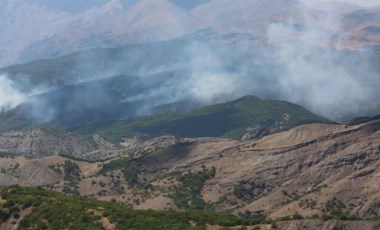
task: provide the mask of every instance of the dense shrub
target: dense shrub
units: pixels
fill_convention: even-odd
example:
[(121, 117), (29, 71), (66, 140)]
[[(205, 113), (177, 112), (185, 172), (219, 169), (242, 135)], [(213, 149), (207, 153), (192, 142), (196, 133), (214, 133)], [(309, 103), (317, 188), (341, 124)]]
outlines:
[[(7, 201), (9, 205), (14, 204), (10, 208), (18, 206), (24, 206), (32, 202), (33, 211), (21, 220), (20, 225), (20, 229), (102, 229), (101, 218), (107, 218), (119, 229), (176, 229), (180, 230), (185, 229), (205, 229), (206, 224), (225, 226), (236, 226), (242, 223), (241, 219), (233, 215), (221, 213), (192, 211), (184, 212), (169, 211), (135, 210), (110, 202), (105, 202), (88, 198), (74, 196), (70, 196), (55, 192), (36, 188), (26, 188), (15, 186), (5, 190), (1, 193), (2, 197), (7, 197)], [(11, 215), (7, 210), (0, 209), (0, 220), (7, 220)], [(195, 227), (190, 224), (191, 221), (197, 224)], [(101, 216), (95, 213), (101, 213)], [(89, 210), (97, 210), (96, 212)], [(32, 201), (30, 197), (34, 198)]]
[(196, 172), (189, 172), (178, 176), (177, 179), (179, 181), (179, 185), (175, 189), (174, 193), (170, 195), (173, 199), (175, 204), (180, 208), (184, 209), (201, 210), (205, 209), (206, 204), (202, 198), (201, 193), (205, 182), (209, 179), (215, 176), (215, 168), (207, 169), (204, 168), (202, 171)]

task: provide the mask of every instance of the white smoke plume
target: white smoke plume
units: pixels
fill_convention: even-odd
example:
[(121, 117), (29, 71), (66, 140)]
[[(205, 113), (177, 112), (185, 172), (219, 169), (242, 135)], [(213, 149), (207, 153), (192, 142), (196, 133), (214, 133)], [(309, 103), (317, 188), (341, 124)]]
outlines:
[[(78, 56), (72, 71), (65, 73), (72, 82), (51, 90), (45, 95), (39, 95), (28, 101), (32, 107), (30, 117), (43, 121), (52, 120), (72, 122), (71, 115), (82, 124), (82, 117), (92, 117), (94, 122), (110, 119), (120, 119), (149, 114), (151, 109), (162, 105), (185, 101), (196, 101), (195, 105), (204, 105), (231, 100), (249, 94), (264, 98), (285, 100), (302, 105), (316, 113), (338, 121), (341, 115), (363, 115), (370, 108), (380, 108), (380, 102), (377, 97), (380, 81), (378, 73), (370, 68), (367, 51), (352, 51), (335, 49), (330, 43), (341, 28), (340, 19), (332, 12), (321, 15), (309, 9), (292, 19), (274, 23), (269, 26), (267, 32), (268, 43), (264, 45), (258, 44), (254, 41), (238, 41), (231, 43), (221, 40), (214, 43), (213, 40), (218, 34), (212, 34), (209, 39), (189, 39), (185, 42), (180, 40), (136, 46), (132, 49), (109, 52), (104, 50), (93, 53), (89, 51)], [(28, 99), (22, 91), (16, 88), (17, 84), (2, 75), (0, 89), (0, 106), (6, 109), (11, 109)], [(30, 88), (27, 83), (23, 88)], [(334, 44), (338, 49), (340, 44)]]
[[(345, 55), (351, 52), (347, 50), (338, 50), (334, 47), (340, 47), (339, 42), (333, 47), (329, 46), (329, 42), (333, 41), (333, 37), (341, 30), (341, 24), (340, 17), (331, 14), (335, 12), (326, 13), (323, 17), (313, 17), (310, 12), (304, 12), (304, 20), (305, 24), (301, 30), (290, 23), (286, 24), (276, 23), (271, 25), (268, 30), (269, 41), (272, 41), (274, 45), (273, 56), (282, 68), (278, 77), (278, 81), (280, 88), (280, 98), (303, 105), (314, 112), (333, 119), (339, 119), (339, 115), (358, 115), (362, 112), (369, 109), (368, 107), (378, 107), (380, 103), (377, 99), (376, 93), (377, 89), (380, 85), (380, 80), (375, 72), (371, 70), (367, 58), (368, 56), (365, 50), (356, 51), (355, 60), (349, 60)], [(280, 40), (287, 42), (276, 42)]]
[(26, 101), (26, 96), (19, 90), (15, 84), (15, 82), (11, 80), (6, 76), (4, 75), (0, 75), (0, 111), (3, 112), (14, 108)]

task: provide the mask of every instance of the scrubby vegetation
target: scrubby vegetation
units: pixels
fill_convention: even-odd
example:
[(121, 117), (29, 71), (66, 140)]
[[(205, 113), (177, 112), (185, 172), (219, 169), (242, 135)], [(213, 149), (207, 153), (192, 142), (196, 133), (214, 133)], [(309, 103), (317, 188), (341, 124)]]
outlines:
[(103, 229), (103, 220), (108, 220), (110, 224), (114, 225), (116, 229), (205, 229), (206, 224), (225, 226), (235, 226), (250, 222), (232, 215), (220, 213), (191, 211), (187, 212), (165, 211), (158, 211), (146, 210), (148, 211), (135, 210), (110, 202), (104, 202), (93, 199), (73, 196), (69, 196), (59, 193), (45, 190), (41, 188), (27, 188), (15, 186), (1, 191), (1, 198), (7, 201), (1, 205), (0, 212), (0, 219), (3, 221), (7, 219), (12, 215), (26, 209), (32, 209), (32, 212), (23, 218), (20, 223), (19, 229)]
[(203, 210), (206, 208), (206, 204), (201, 195), (202, 190), (205, 182), (209, 179), (215, 176), (215, 168), (208, 169), (204, 168), (202, 171), (196, 172), (189, 172), (178, 176), (177, 179), (179, 183), (178, 185), (174, 187), (174, 191), (171, 195), (177, 207), (188, 210)]
[(300, 207), (309, 208), (315, 209), (314, 208), (316, 204), (315, 201), (307, 199), (303, 200), (299, 200), (302, 198), (308, 195), (316, 192), (320, 192), (322, 189), (327, 188), (327, 185), (325, 184), (317, 184), (319, 185), (315, 185), (308, 191), (306, 191), (299, 193), (295, 191), (294, 191), (291, 193), (285, 190), (282, 190), (282, 193), (286, 198), (287, 199), (282, 202), (281, 201), (281, 205), (286, 205), (295, 201), (300, 201), (299, 204)]
[(351, 214), (349, 210), (343, 202), (334, 197), (334, 198), (330, 200), (326, 203), (324, 208), (322, 210), (325, 214), (321, 217), (325, 220), (332, 219), (349, 220), (353, 221), (362, 220), (362, 218), (358, 216), (354, 215)]
[(91, 163), (99, 162), (99, 160), (92, 160), (94, 161), (86, 159), (85, 159), (78, 157), (72, 156), (74, 155), (64, 154), (59, 154), (60, 157), (61, 155), (61, 157), (76, 161), (80, 161), (84, 162)]
[(64, 180), (67, 181), (73, 181), (80, 180), (80, 176), (81, 172), (79, 167), (76, 163), (72, 162), (74, 161), (66, 160), (64, 164)]
[(6, 168), (2, 168), (0, 169), (0, 173), (4, 173), (3, 174), (16, 171), (20, 166), (20, 164), (18, 163), (13, 163), (9, 164)]
[(0, 158), (14, 158), (17, 154), (6, 152), (0, 152)]
[(78, 165), (72, 161), (68, 160), (66, 160), (63, 166), (64, 170), (64, 179), (65, 183), (64, 185), (63, 192), (70, 194), (78, 195), (80, 194), (78, 190), (78, 184), (81, 179), (81, 171)]
[(263, 183), (252, 181), (241, 181), (241, 182), (233, 187), (233, 194), (239, 199), (246, 201), (251, 201), (258, 198), (260, 195), (266, 191), (271, 189), (273, 187)]
[(47, 166), (56, 173), (60, 175), (64, 173), (62, 173), (62, 169), (63, 165), (61, 164), (60, 164), (56, 163), (58, 164), (54, 164)]
[(306, 208), (315, 209), (315, 207), (317, 204), (316, 200), (305, 198), (307, 199), (301, 199), (299, 203), (299, 207)]
[(102, 170), (100, 170), (99, 175), (112, 171), (116, 170), (121, 169), (125, 179), (127, 182), (129, 186), (134, 187), (138, 185), (139, 183), (138, 176), (140, 172), (141, 168), (139, 163), (137, 159), (129, 158), (123, 158), (115, 160), (103, 165)]

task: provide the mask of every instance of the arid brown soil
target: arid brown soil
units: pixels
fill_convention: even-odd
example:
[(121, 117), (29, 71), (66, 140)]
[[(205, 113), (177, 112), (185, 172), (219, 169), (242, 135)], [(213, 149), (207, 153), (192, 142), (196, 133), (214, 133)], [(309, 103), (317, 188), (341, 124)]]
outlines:
[[(232, 209), (236, 214), (249, 213), (259, 213), (271, 218), (276, 219), (299, 214), (305, 217), (328, 215), (343, 215), (368, 218), (380, 215), (380, 121), (373, 121), (361, 125), (351, 126), (318, 124), (302, 125), (287, 131), (270, 135), (258, 140), (248, 140), (240, 141), (216, 138), (205, 141), (201, 139), (173, 140), (170, 144), (149, 148), (147, 143), (135, 156), (125, 149), (114, 159), (95, 163), (73, 160), (80, 168), (81, 177), (78, 181), (78, 190), (81, 195), (91, 196), (104, 200), (114, 200), (141, 209), (178, 209), (172, 193), (180, 184), (177, 176), (190, 172), (198, 172), (204, 169), (215, 169), (215, 175), (207, 180), (201, 190), (202, 199), (213, 206), (218, 211)], [(2, 158), (0, 162), (0, 180), (1, 186), (16, 184), (31, 186), (44, 186), (61, 192), (65, 185), (64, 176), (53, 169), (65, 163), (66, 158), (59, 156), (51, 156), (31, 159), (21, 156), (12, 158)], [(277, 229), (302, 229), (312, 225), (311, 229), (359, 229), (364, 226), (368, 229), (377, 229), (376, 222), (366, 222), (362, 225), (358, 222), (303, 220), (304, 221), (281, 222)], [(114, 160), (125, 159), (127, 156), (138, 162), (138, 185), (132, 186), (126, 180), (120, 167), (104, 173), (99, 173), (105, 165)]]

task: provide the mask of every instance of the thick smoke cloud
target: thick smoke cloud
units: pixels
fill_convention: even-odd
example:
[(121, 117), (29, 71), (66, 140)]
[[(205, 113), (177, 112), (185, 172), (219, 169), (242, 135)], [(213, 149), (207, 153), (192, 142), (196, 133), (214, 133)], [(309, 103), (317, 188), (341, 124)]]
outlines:
[[(61, 86), (53, 86), (43, 91), (34, 89), (33, 97), (16, 88), (16, 83), (5, 78), (2, 92), (7, 92), (1, 101), (1, 105), (6, 105), (7, 109), (13, 108), (23, 102), (28, 105), (26, 110), (28, 117), (39, 121), (78, 125), (99, 122), (103, 120), (125, 119), (141, 115), (145, 115), (164, 110), (155, 108), (168, 104), (185, 104), (177, 110), (186, 110), (198, 106), (211, 104), (235, 99), (249, 94), (263, 98), (287, 100), (302, 105), (316, 113), (334, 119), (340, 119), (339, 115), (361, 115), (370, 107), (377, 107), (376, 90), (380, 83), (375, 74), (372, 74), (367, 65), (365, 53), (353, 52), (344, 52), (329, 48), (320, 48), (301, 42), (283, 42), (264, 48), (249, 44), (224, 45), (220, 47), (213, 44), (192, 41), (178, 53), (184, 56), (184, 60), (175, 59), (155, 62), (143, 55), (136, 57), (141, 61), (120, 58), (121, 62), (130, 67), (125, 71), (116, 63), (100, 70), (102, 74), (85, 74), (91, 69), (91, 73), (98, 68), (100, 62), (80, 57), (76, 63), (84, 63), (85, 68), (77, 67), (78, 72), (71, 82)], [(290, 27), (283, 25), (273, 25), (269, 33), (278, 38), (277, 33), (286, 34)], [(23, 88), (36, 88), (29, 83), (23, 83)], [(108, 59), (99, 54), (98, 58)], [(158, 56), (163, 56), (167, 53), (159, 53)]]
[[(334, 48), (330, 43), (340, 30), (340, 19), (334, 15), (316, 16), (314, 11), (305, 11), (295, 19), (269, 25), (267, 32), (268, 45), (261, 45), (250, 39), (242, 39), (232, 43), (217, 34), (189, 38), (152, 44), (142, 44), (125, 50), (121, 49), (110, 54), (105, 51), (84, 52), (78, 56), (68, 73), (61, 73), (66, 80), (63, 85), (50, 85), (45, 82), (36, 86), (27, 82), (16, 83), (3, 76), (0, 80), (0, 106), (8, 110), (14, 108), (22, 103), (29, 118), (63, 124), (78, 125), (89, 124), (106, 120), (125, 119), (141, 115), (151, 114), (157, 111), (176, 110), (186, 110), (199, 106), (232, 100), (249, 94), (263, 98), (285, 100), (302, 105), (320, 115), (340, 121), (342, 116), (367, 115), (374, 108), (380, 108), (380, 102), (377, 97), (377, 92), (380, 87), (379, 73), (371, 69), (369, 58), (372, 54), (370, 50), (353, 51)], [(19, 88), (25, 89), (29, 89), (28, 94)]]
[[(380, 103), (376, 98), (376, 92), (380, 84), (379, 80), (375, 72), (371, 70), (368, 58), (370, 54), (367, 49), (353, 52), (346, 50), (339, 51), (334, 48), (324, 45), (329, 41), (333, 40), (334, 33), (339, 27), (339, 19), (327, 16), (323, 19), (312, 19), (306, 15), (305, 26), (301, 31), (292, 25), (278, 24), (272, 24), (269, 28), (268, 33), (269, 39), (274, 41), (279, 39), (293, 36), (297, 33), (297, 39), (294, 43), (288, 42), (275, 43), (274, 48), (273, 57), (278, 63), (281, 69), (278, 75), (278, 81), (280, 88), (279, 98), (287, 100), (303, 105), (314, 112), (328, 117), (334, 119), (339, 119), (340, 116), (351, 115), (360, 115), (371, 107), (374, 108), (379, 107)], [(328, 25), (335, 28), (331, 31), (320, 31), (321, 25)]]
[(26, 101), (26, 95), (19, 90), (13, 81), (8, 78), (8, 77), (4, 75), (0, 75), (0, 111), (3, 112), (14, 108), (22, 103)]

